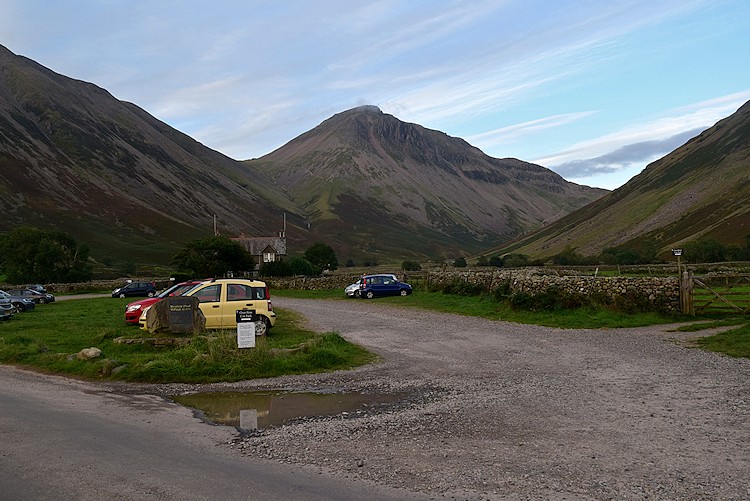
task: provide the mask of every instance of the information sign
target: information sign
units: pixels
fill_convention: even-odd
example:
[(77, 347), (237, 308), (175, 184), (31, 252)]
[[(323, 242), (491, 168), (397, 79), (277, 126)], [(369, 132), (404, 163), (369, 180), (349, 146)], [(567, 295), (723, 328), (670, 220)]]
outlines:
[(255, 310), (236, 310), (237, 330), (237, 338), (238, 348), (253, 348), (256, 346), (255, 339)]

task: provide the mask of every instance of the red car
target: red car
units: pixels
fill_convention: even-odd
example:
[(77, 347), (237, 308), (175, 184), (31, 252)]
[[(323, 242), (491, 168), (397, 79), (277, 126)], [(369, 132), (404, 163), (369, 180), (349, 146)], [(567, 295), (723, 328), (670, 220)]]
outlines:
[(125, 322), (131, 324), (138, 324), (141, 314), (144, 309), (166, 297), (173, 296), (179, 296), (196, 285), (204, 282), (193, 280), (176, 284), (171, 287), (166, 289), (156, 296), (129, 303), (126, 307), (125, 312)]

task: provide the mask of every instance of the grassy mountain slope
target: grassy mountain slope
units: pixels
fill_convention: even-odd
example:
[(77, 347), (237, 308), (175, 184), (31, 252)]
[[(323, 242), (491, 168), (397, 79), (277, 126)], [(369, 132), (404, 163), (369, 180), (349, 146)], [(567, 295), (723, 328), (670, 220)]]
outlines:
[(166, 262), (171, 254), (187, 240), (212, 234), (214, 214), (223, 232), (234, 235), (240, 232), (274, 234), (280, 229), (283, 210), (293, 211), (293, 205), (283, 193), (261, 176), (236, 161), (208, 148), (151, 116), (135, 105), (117, 100), (100, 87), (57, 74), (0, 46), (0, 202), (9, 227), (24, 224), (67, 231), (92, 247), (92, 255), (103, 259), (139, 262)]
[(623, 247), (635, 249), (655, 248), (663, 254), (690, 241), (705, 237), (711, 237), (725, 243), (744, 244), (745, 235), (750, 234), (750, 101), (731, 116), (719, 122), (668, 155), (646, 167), (641, 173), (623, 186), (589, 205), (523, 238), (496, 249), (497, 253), (519, 252), (537, 258), (546, 258), (557, 254), (567, 247), (575, 248), (580, 255), (595, 255), (609, 247)]
[(413, 124), (405, 123), (373, 106), (364, 106), (340, 113), (268, 155), (245, 163), (267, 175), (289, 195), (306, 214), (311, 231), (331, 235), (338, 246), (357, 256), (390, 254), (421, 257), (445, 257), (478, 250), (507, 240), (580, 207), (601, 196), (605, 191), (569, 183), (548, 169), (515, 159), (491, 158), (461, 139)]

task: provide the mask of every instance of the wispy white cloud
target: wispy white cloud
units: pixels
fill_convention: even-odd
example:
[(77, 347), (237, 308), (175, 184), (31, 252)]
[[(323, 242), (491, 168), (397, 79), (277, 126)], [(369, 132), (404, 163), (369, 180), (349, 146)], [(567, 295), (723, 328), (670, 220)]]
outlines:
[(553, 129), (573, 123), (583, 118), (588, 117), (597, 113), (596, 111), (584, 111), (579, 112), (555, 115), (500, 128), (494, 130), (471, 136), (464, 138), (469, 142), (474, 145), (481, 148), (514, 142), (527, 136), (532, 135), (544, 130)]
[[(686, 132), (706, 129), (734, 112), (745, 102), (750, 99), (750, 90), (749, 90), (685, 106), (663, 112), (660, 118), (634, 124), (615, 132), (575, 144), (561, 152), (535, 159), (534, 162), (553, 168), (581, 160), (601, 158), (635, 144), (670, 144), (669, 139), (679, 137)], [(663, 150), (664, 154), (670, 150)]]

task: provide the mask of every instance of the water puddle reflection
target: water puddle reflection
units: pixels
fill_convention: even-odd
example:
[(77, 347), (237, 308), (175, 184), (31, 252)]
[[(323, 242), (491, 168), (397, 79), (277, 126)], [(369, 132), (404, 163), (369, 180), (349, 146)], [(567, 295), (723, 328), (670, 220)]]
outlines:
[(171, 397), (175, 402), (201, 411), (207, 420), (214, 423), (228, 425), (247, 430), (251, 430), (275, 426), (294, 419), (339, 415), (346, 416), (353, 413), (364, 414), (382, 405), (399, 402), (405, 396), (393, 394), (331, 393), (265, 391), (250, 391), (248, 392), (221, 392), (189, 394)]

